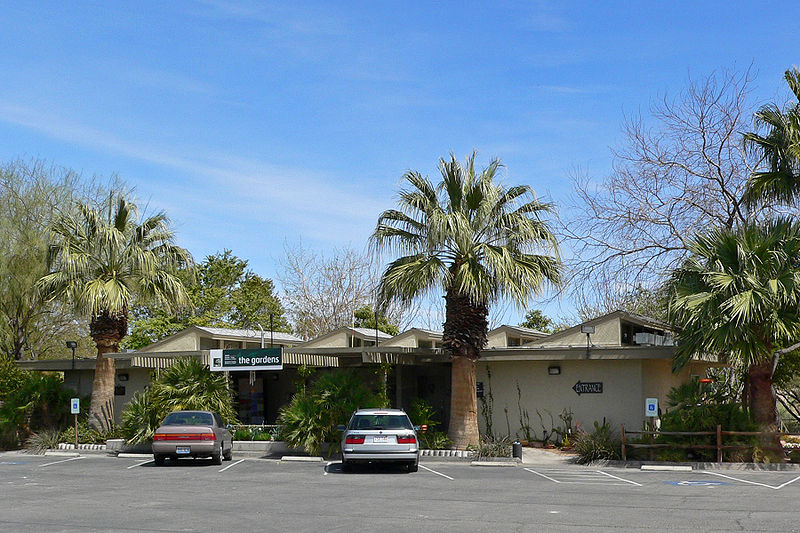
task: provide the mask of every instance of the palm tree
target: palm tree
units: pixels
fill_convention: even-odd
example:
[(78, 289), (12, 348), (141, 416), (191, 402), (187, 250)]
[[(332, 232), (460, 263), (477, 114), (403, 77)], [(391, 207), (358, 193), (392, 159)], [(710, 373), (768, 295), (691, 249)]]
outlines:
[(556, 240), (550, 228), (540, 215), (551, 213), (552, 206), (538, 201), (529, 186), (506, 187), (494, 181), (502, 163), (496, 159), (476, 174), (474, 151), (463, 166), (451, 155), (450, 160), (440, 159), (441, 181), (436, 187), (418, 172), (410, 171), (403, 176), (409, 188), (400, 191), (399, 210), (389, 210), (381, 213), (371, 240), (377, 250), (405, 254), (389, 264), (382, 276), (379, 287), (379, 297), (383, 303), (395, 300), (407, 303), (417, 297), (440, 289), (444, 291), (446, 310), (442, 348), (451, 356), (452, 366), (450, 421), (449, 434), (457, 448), (478, 444), (477, 407), (475, 365), (487, 340), (489, 305), (505, 297), (512, 299), (521, 307), (548, 282), (554, 284), (560, 283), (560, 265)]
[(672, 285), (674, 291), (669, 308), (670, 318), (682, 327), (674, 366), (679, 369), (695, 354), (715, 354), (746, 371), (748, 384), (747, 402), (754, 420), (763, 426), (774, 427), (778, 419), (775, 391), (771, 380), (780, 355), (798, 348), (800, 344), (793, 344), (800, 336), (800, 225), (788, 219), (778, 219), (760, 223), (751, 223), (736, 231), (719, 229), (695, 238), (690, 245), (691, 257), (673, 274)]
[(785, 72), (785, 78), (797, 101), (782, 111), (776, 104), (768, 104), (761, 107), (755, 115), (755, 125), (767, 128), (766, 136), (762, 136), (757, 133), (747, 133), (744, 138), (757, 148), (765, 158), (766, 169), (752, 174), (745, 194), (750, 203), (776, 201), (789, 204), (800, 197), (800, 70), (796, 67)]
[(103, 208), (94, 208), (87, 204), (77, 203), (75, 212), (63, 216), (51, 227), (55, 242), (51, 244), (48, 256), (49, 273), (40, 279), (37, 286), (47, 298), (62, 300), (90, 316), (90, 334), (97, 346), (97, 359), (88, 421), (93, 428), (105, 431), (110, 429), (113, 417), (115, 362), (104, 354), (118, 351), (120, 341), (127, 333), (128, 312), (132, 301), (154, 301), (173, 309), (188, 302), (186, 291), (176, 274), (179, 267), (193, 264), (189, 252), (173, 244), (174, 234), (164, 213), (159, 213), (140, 222), (136, 206), (120, 195), (111, 195)]

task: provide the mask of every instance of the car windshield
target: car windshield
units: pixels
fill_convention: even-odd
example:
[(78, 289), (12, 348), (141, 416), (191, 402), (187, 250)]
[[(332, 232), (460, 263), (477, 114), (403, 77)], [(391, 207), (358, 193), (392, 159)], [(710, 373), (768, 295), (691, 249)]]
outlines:
[(371, 414), (369, 415), (355, 415), (352, 420), (349, 429), (374, 430), (383, 430), (414, 429), (409, 419), (406, 415)]
[(166, 417), (162, 425), (191, 425), (212, 426), (213, 424), (212, 414), (199, 412), (173, 412)]

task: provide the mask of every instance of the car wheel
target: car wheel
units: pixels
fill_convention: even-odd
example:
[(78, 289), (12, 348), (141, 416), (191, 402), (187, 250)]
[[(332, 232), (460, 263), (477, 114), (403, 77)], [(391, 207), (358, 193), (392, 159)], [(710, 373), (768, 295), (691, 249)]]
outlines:
[(226, 461), (231, 461), (232, 459), (232, 445), (227, 451), (223, 452), (223, 459)]
[(342, 456), (341, 464), (341, 468), (343, 472), (351, 472), (352, 470), (352, 465), (349, 461), (345, 460), (344, 456)]
[(407, 468), (408, 472), (417, 472), (418, 470), (418, 462), (416, 461), (412, 461), (414, 462), (410, 462), (407, 464)]
[(156, 466), (163, 466), (165, 463), (165, 456), (161, 454), (154, 454), (154, 462)]
[(212, 460), (212, 464), (217, 465), (221, 465), (222, 463), (222, 456), (221, 452), (216, 453), (212, 454), (211, 458)]

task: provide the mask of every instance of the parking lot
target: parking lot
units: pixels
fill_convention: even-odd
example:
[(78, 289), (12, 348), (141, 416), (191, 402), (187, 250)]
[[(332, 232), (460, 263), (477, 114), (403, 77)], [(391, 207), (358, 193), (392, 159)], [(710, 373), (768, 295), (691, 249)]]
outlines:
[(239, 457), (218, 467), (207, 461), (187, 461), (156, 468), (151, 460), (90, 455), (83, 457), (47, 457), (8, 453), (0, 455), (0, 530), (7, 531), (343, 531), (355, 528), (372, 530), (445, 531), (800, 531), (796, 503), (800, 494), (800, 471), (759, 472), (726, 470), (681, 472), (643, 472), (635, 469), (593, 468), (574, 465), (520, 465), (509, 467), (480, 467), (458, 462), (423, 462), (418, 473), (410, 474), (392, 466), (358, 468), (352, 473), (343, 473), (338, 462), (287, 462)]

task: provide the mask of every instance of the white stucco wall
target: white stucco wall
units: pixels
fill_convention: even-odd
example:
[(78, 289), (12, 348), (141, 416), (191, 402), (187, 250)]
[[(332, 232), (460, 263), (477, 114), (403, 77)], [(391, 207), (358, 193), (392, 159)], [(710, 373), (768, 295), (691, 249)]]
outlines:
[[(495, 435), (509, 434), (522, 438), (517, 387), (518, 382), (521, 392), (521, 407), (528, 412), (531, 427), (540, 438), (542, 432), (540, 420), (536, 413), (538, 408), (549, 431), (552, 425), (547, 411), (552, 414), (555, 426), (562, 426), (558, 416), (564, 408), (571, 409), (574, 415), (573, 423), (591, 430), (594, 421), (602, 422), (603, 418), (616, 427), (623, 423), (629, 428), (641, 426), (644, 413), (641, 360), (573, 360), (556, 362), (536, 361), (490, 362), (491, 385), (487, 375), (487, 363), (478, 363), (477, 380), (484, 383), (484, 395), (488, 395), (490, 387), (494, 398), (493, 427)], [(603, 394), (578, 394), (572, 388), (578, 380), (582, 382), (603, 382)], [(560, 365), (561, 375), (548, 375), (548, 366)], [(485, 421), (480, 412), (481, 403), (479, 399), (479, 422), (481, 430), (485, 430)], [(508, 408), (508, 424), (505, 413)]]

